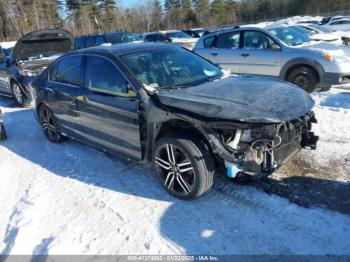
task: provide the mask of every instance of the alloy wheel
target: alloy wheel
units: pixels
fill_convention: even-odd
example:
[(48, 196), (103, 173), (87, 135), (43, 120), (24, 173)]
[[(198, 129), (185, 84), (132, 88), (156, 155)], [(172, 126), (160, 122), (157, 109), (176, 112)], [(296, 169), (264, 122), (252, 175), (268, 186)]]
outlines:
[(184, 196), (188, 195), (193, 191), (195, 183), (195, 178), (194, 169), (191, 162), (184, 152), (175, 146), (171, 144), (165, 144), (159, 148), (156, 154), (155, 159), (155, 163), (162, 182), (166, 189), (176, 195), (180, 196)]
[(13, 83), (12, 86), (13, 94), (15, 98), (17, 103), (20, 105), (22, 105), (24, 101), (23, 95), (22, 91), (20, 87), (17, 83)]
[(49, 140), (54, 142), (58, 141), (59, 135), (59, 134), (56, 127), (53, 116), (49, 111), (48, 109), (44, 108), (40, 110), (40, 120), (42, 128), (45, 134)]

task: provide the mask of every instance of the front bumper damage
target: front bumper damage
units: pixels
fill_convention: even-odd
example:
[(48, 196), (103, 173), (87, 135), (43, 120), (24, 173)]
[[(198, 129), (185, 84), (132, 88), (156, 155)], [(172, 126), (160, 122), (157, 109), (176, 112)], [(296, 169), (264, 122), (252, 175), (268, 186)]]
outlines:
[(249, 174), (270, 174), (278, 168), (294, 154), (303, 148), (314, 150), (318, 141), (318, 137), (311, 130), (312, 124), (317, 122), (314, 113), (311, 112), (306, 115), (288, 122), (276, 124), (261, 124), (233, 122), (217, 122), (197, 123), (196, 127), (202, 132), (209, 142), (214, 154), (220, 159), (222, 159), (226, 168), (228, 176), (235, 177), (237, 173), (242, 172)]

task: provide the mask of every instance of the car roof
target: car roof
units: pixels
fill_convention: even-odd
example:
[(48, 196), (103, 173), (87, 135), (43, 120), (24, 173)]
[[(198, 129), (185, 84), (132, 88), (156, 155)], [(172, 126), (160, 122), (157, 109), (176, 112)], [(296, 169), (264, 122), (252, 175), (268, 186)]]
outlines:
[(338, 19), (337, 19), (330, 22), (334, 22), (345, 21), (349, 21), (350, 19), (350, 18), (346, 17)]
[(164, 30), (159, 32), (165, 33), (178, 32), (183, 30), (178, 30), (172, 29), (174, 30)]

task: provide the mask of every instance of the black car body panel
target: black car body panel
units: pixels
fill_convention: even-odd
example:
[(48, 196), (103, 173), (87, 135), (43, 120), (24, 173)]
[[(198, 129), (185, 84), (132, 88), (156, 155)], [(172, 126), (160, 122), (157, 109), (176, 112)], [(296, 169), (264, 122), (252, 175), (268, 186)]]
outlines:
[[(111, 47), (90, 48), (76, 51), (61, 57), (32, 82), (32, 104), (37, 120), (40, 107), (45, 104), (53, 113), (63, 134), (112, 153), (122, 153), (134, 159), (144, 162), (152, 161), (155, 141), (162, 136), (174, 132), (182, 132), (201, 139), (216, 160), (218, 167), (224, 168), (224, 162), (235, 163), (247, 173), (271, 173), (295, 152), (303, 148), (315, 148), (318, 139), (311, 131), (311, 124), (317, 122), (311, 109), (314, 103), (310, 96), (301, 89), (289, 83), (258, 77), (226, 76), (222, 79), (216, 80), (195, 86), (169, 91), (152, 92), (140, 83), (127, 67), (121, 61), (120, 57), (126, 54), (148, 49), (156, 50), (170, 48), (181, 48), (165, 44), (145, 44), (123, 44)], [(121, 78), (133, 92), (115, 95), (97, 90), (88, 89), (86, 78), (90, 75), (85, 73), (88, 57), (98, 57), (106, 60), (121, 74)], [(79, 56), (83, 57), (80, 72), (80, 81), (76, 84), (53, 82), (49, 75), (58, 62)], [(238, 135), (239, 141), (234, 147), (232, 143)], [(102, 74), (95, 71), (96, 75)]]
[(232, 120), (244, 122), (273, 123), (286, 122), (304, 115), (311, 110), (314, 105), (313, 101), (307, 93), (301, 89), (288, 83), (281, 81), (271, 80), (266, 78), (245, 76), (230, 76), (223, 79), (205, 83), (194, 87), (173, 91), (159, 93), (158, 96), (162, 104), (187, 111), (202, 116), (214, 119), (219, 119)]

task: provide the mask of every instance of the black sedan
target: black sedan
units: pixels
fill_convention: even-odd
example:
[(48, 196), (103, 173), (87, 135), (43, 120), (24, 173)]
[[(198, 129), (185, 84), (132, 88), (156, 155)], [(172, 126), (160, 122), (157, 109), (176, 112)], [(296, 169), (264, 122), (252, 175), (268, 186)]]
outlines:
[(312, 109), (314, 103), (310, 96), (301, 89), (289, 83), (256, 77), (248, 77), (223, 74), (219, 68), (190, 51), (173, 45), (146, 44), (126, 44), (110, 47), (91, 48), (73, 52), (58, 59), (33, 81), (31, 89), (33, 99), (32, 106), (44, 133), (51, 142), (59, 142), (65, 137), (71, 137), (112, 153), (121, 153), (144, 163), (153, 162), (157, 174), (161, 182), (170, 193), (181, 199), (193, 199), (208, 191), (212, 185), (215, 170), (224, 170), (230, 178), (241, 172), (253, 174), (269, 174), (275, 170), (290, 156), (302, 148), (315, 148), (317, 139), (310, 130), (312, 122), (316, 122)]

